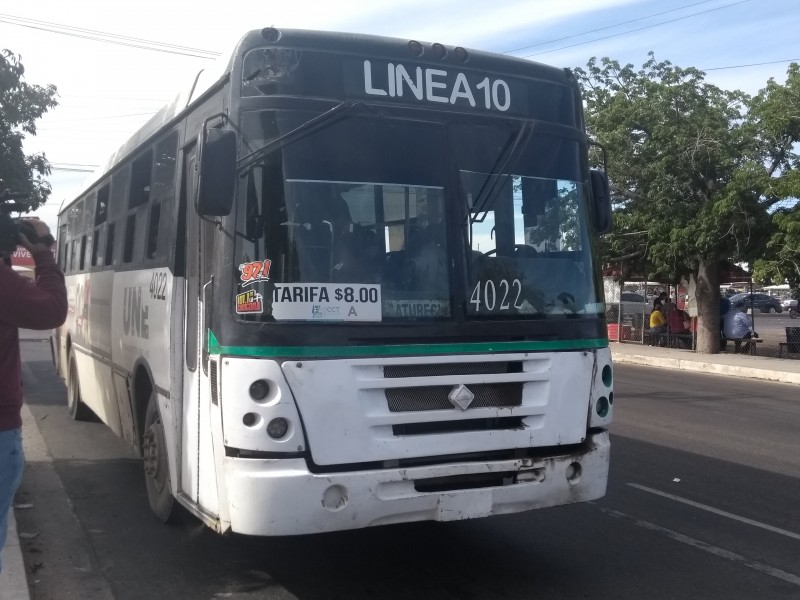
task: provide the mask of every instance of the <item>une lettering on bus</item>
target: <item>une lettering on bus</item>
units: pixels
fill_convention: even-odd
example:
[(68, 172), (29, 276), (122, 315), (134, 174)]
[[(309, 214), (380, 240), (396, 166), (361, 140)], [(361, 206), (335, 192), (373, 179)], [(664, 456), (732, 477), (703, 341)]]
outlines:
[(141, 287), (125, 287), (123, 294), (123, 323), (125, 335), (133, 335), (145, 339), (149, 339), (149, 325), (148, 321), (149, 313), (149, 306), (142, 304), (142, 298)]
[(442, 69), (416, 67), (410, 69), (414, 74), (413, 79), (408, 68), (401, 64), (396, 65), (392, 63), (387, 63), (387, 90), (373, 86), (373, 74), (371, 61), (364, 60), (364, 88), (366, 94), (376, 96), (403, 97), (406, 90), (418, 100), (425, 100), (433, 102), (455, 104), (460, 101), (466, 101), (473, 109), (481, 102), (483, 108), (489, 110), (494, 109), (505, 113), (511, 106), (511, 95), (509, 85), (502, 79), (491, 80), (487, 76), (473, 87), (463, 72), (457, 72), (451, 89), (449, 89), (449, 72)]

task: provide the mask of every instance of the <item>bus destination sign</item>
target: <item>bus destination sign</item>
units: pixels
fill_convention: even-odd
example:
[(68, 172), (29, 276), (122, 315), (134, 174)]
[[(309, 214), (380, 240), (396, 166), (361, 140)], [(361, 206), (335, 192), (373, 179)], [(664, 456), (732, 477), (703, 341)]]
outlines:
[(345, 90), (349, 95), (369, 98), (375, 100), (392, 100), (407, 103), (437, 105), (441, 107), (448, 105), (458, 108), (486, 112), (524, 114), (528, 112), (527, 89), (523, 82), (505, 77), (492, 76), (469, 70), (460, 70), (451, 66), (434, 67), (374, 60), (347, 61), (345, 65)]

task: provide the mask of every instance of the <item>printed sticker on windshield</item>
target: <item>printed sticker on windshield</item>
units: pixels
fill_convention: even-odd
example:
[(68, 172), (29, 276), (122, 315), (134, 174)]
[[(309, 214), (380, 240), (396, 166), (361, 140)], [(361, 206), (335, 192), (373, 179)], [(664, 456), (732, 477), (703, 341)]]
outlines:
[(259, 314), (263, 313), (264, 306), (263, 301), (263, 296), (254, 290), (249, 290), (236, 295), (235, 300), (235, 309), (237, 314)]
[(357, 321), (380, 322), (382, 318), (381, 301), (381, 286), (374, 284), (335, 284), (323, 283), (281, 284), (275, 283), (272, 292), (272, 316), (277, 320)]
[(240, 275), (240, 284), (244, 287), (260, 282), (269, 281), (269, 277), (271, 265), (271, 259), (266, 259), (262, 261), (253, 261), (245, 263), (239, 265)]

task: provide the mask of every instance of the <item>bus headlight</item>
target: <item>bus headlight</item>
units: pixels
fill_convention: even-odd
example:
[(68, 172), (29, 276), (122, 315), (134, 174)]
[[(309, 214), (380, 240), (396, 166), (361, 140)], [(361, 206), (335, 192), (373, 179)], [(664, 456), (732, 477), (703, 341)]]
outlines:
[(278, 417), (270, 421), (267, 426), (267, 432), (270, 437), (277, 440), (283, 438), (287, 434), (289, 427), (289, 422), (284, 417)]
[(249, 390), (250, 397), (254, 400), (258, 402), (263, 401), (267, 396), (269, 392), (269, 385), (267, 381), (263, 379), (258, 379), (260, 380), (255, 381), (250, 385)]

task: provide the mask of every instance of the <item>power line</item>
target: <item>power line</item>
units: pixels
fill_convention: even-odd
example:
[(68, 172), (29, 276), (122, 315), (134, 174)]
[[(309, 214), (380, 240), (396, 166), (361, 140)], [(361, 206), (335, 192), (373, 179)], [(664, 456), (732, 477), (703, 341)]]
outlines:
[(717, 0), (702, 0), (702, 1), (665, 11), (648, 15), (627, 21), (622, 22), (596, 29), (590, 30), (556, 39), (546, 41), (503, 52), (504, 54), (508, 54), (566, 40), (614, 28), (670, 13), (675, 12)]
[(210, 54), (217, 56), (221, 53), (194, 47), (183, 46), (141, 38), (110, 33), (98, 30), (94, 30), (56, 23), (22, 17), (0, 13), (0, 17), (12, 19), (26, 23), (31, 23), (61, 28), (67, 30), (113, 38), (129, 41), (148, 44), (181, 50), (198, 52)]
[(129, 118), (145, 116), (153, 116), (158, 112), (158, 108), (148, 112), (144, 112), (131, 114), (117, 115), (94, 116), (83, 118), (58, 118), (54, 117), (47, 120), (48, 125), (59, 125), (75, 123), (81, 123), (92, 122), (100, 120)]
[(735, 69), (744, 68), (767, 65), (794, 62), (800, 61), (800, 58), (792, 58), (794, 59), (789, 59), (755, 63), (738, 65), (699, 69), (702, 71), (711, 71), (718, 70)]
[(602, 37), (573, 44), (522, 56), (522, 59), (567, 49), (586, 44), (613, 38), (675, 22), (715, 11), (733, 7), (734, 6), (753, 1), (751, 0), (740, 0), (727, 5), (706, 10), (679, 17), (658, 23)]
[(83, 29), (70, 26), (24, 18), (11, 15), (0, 14), (0, 22), (12, 25), (83, 39), (153, 51), (201, 58), (209, 60), (221, 55), (219, 52), (169, 44), (141, 38), (136, 38), (94, 30)]
[(51, 165), (51, 171), (75, 172), (90, 173), (95, 172), (95, 169), (76, 168), (66, 167), (59, 167)]

